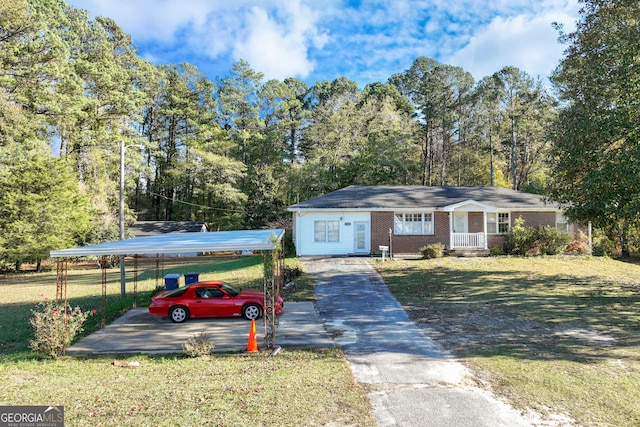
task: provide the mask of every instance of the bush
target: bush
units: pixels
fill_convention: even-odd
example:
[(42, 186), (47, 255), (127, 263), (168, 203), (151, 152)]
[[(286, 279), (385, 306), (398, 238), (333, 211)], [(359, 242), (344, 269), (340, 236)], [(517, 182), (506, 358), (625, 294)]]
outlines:
[(574, 254), (588, 254), (590, 253), (589, 249), (589, 245), (588, 236), (581, 231), (569, 244), (565, 249), (565, 253)]
[(559, 230), (557, 228), (549, 226), (540, 226), (536, 232), (537, 242), (539, 246), (540, 252), (543, 255), (556, 255), (562, 253), (572, 240), (571, 234), (565, 231)]
[(290, 267), (285, 265), (284, 270), (284, 283), (286, 284), (292, 282), (298, 277), (302, 275), (303, 271), (299, 266)]
[(212, 353), (215, 346), (211, 341), (209, 334), (202, 332), (200, 334), (196, 335), (190, 337), (187, 342), (183, 344), (183, 351), (187, 356), (192, 357), (201, 357), (208, 356)]
[(493, 246), (490, 250), (490, 255), (492, 256), (496, 256), (503, 255), (504, 253), (504, 251), (500, 248), (497, 246)]
[(505, 237), (505, 244), (507, 253), (515, 255), (523, 255), (539, 253), (543, 255), (556, 255), (562, 253), (569, 245), (572, 241), (572, 234), (555, 228), (551, 226), (542, 226), (537, 229), (530, 227), (525, 227), (522, 219), (518, 218), (510, 232)]
[(439, 258), (443, 256), (445, 246), (440, 243), (435, 243), (433, 244), (427, 245), (420, 248), (420, 252), (424, 259)]
[(536, 234), (533, 228), (524, 226), (524, 220), (518, 218), (510, 232), (505, 237), (505, 245), (507, 253), (515, 255), (527, 255), (528, 251), (535, 246), (536, 240)]
[(615, 242), (603, 233), (597, 231), (594, 235), (593, 242), (592, 255), (597, 256), (612, 256), (616, 255), (619, 251), (616, 246)]
[(40, 302), (38, 308), (32, 310), (33, 316), (30, 322), (34, 329), (35, 340), (30, 341), (29, 346), (33, 350), (42, 352), (53, 359), (56, 359), (64, 354), (67, 348), (70, 346), (77, 334), (83, 331), (83, 325), (90, 314), (95, 314), (95, 310), (88, 312), (83, 312), (78, 306), (73, 309), (68, 305), (65, 307), (52, 301)]

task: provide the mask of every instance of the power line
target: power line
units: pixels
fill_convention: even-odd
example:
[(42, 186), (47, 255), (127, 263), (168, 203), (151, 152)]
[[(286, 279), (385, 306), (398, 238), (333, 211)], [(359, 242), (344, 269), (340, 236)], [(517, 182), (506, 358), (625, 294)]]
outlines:
[(188, 205), (205, 209), (220, 211), (236, 213), (245, 213), (245, 210), (237, 210), (221, 208), (207, 206), (179, 200), (172, 199), (164, 195), (152, 192), (148, 192), (148, 194), (159, 197), (164, 199), (169, 200), (175, 203), (179, 203)]

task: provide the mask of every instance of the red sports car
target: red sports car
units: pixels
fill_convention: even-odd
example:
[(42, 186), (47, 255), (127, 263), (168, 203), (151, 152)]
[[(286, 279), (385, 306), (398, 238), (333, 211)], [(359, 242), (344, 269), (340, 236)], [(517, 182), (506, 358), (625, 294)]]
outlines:
[[(258, 318), (263, 314), (264, 306), (264, 292), (250, 289), (240, 289), (221, 281), (203, 281), (172, 290), (163, 291), (154, 296), (151, 304), (148, 308), (150, 314), (169, 318), (176, 323), (181, 323), (191, 318), (220, 317), (243, 317), (250, 320)], [(281, 314), (284, 310), (284, 300), (278, 295), (275, 305), (275, 314)]]

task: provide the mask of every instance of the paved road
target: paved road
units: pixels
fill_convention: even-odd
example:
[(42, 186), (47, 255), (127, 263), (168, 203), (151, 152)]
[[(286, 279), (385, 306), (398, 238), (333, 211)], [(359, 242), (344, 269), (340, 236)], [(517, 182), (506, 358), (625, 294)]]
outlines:
[(380, 426), (461, 427), (499, 426), (512, 427), (533, 425), (532, 420), (522, 415), (484, 390), (474, 387), (470, 372), (408, 319), (407, 314), (390, 293), (368, 258), (302, 258), (306, 271), (317, 278), (316, 297), (316, 308), (339, 345), (345, 351), (357, 381), (365, 385), (374, 410), (374, 416)]

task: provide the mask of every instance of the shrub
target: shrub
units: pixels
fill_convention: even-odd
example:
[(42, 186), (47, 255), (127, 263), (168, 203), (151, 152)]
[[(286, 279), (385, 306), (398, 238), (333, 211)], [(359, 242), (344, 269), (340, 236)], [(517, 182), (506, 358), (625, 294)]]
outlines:
[(73, 309), (68, 305), (65, 307), (52, 301), (47, 300), (38, 304), (38, 308), (32, 310), (33, 316), (30, 322), (34, 329), (35, 340), (30, 341), (29, 346), (33, 350), (41, 352), (54, 359), (64, 355), (66, 349), (70, 346), (77, 334), (83, 331), (83, 325), (87, 318), (91, 314), (95, 314), (95, 310), (88, 312), (83, 312), (78, 306)]
[(589, 254), (589, 248), (588, 243), (583, 241), (579, 239), (573, 239), (565, 249), (564, 252), (568, 254)]
[(588, 236), (581, 231), (576, 238), (572, 240), (569, 244), (565, 249), (565, 253), (574, 254), (590, 254), (589, 247)]
[(438, 258), (442, 257), (444, 253), (444, 245), (440, 243), (436, 243), (427, 245), (420, 248), (420, 252), (424, 258), (422, 259), (427, 259)]
[(543, 255), (556, 255), (562, 253), (567, 246), (571, 243), (572, 239), (571, 234), (565, 231), (559, 230), (557, 228), (549, 226), (540, 226), (536, 232), (537, 242), (539, 246), (540, 252)]
[(492, 256), (496, 256), (503, 255), (504, 253), (504, 251), (500, 248), (497, 246), (493, 246), (490, 250), (490, 255)]
[(535, 246), (536, 238), (535, 229), (524, 226), (524, 220), (518, 218), (511, 230), (505, 237), (505, 245), (507, 253), (515, 255), (527, 255), (528, 251)]
[(597, 256), (613, 256), (617, 254), (618, 250), (614, 241), (612, 240), (602, 232), (594, 233), (592, 255)]
[(525, 227), (522, 219), (518, 218), (510, 232), (505, 237), (505, 244), (507, 253), (515, 255), (541, 254), (544, 255), (554, 255), (562, 253), (572, 241), (572, 234), (555, 228), (551, 226), (542, 226), (537, 229), (530, 227)]
[(215, 346), (213, 342), (211, 342), (209, 334), (202, 332), (200, 334), (191, 336), (186, 343), (183, 344), (183, 351), (187, 356), (192, 357), (201, 357), (208, 356), (212, 353)]
[(284, 284), (289, 283), (294, 281), (297, 277), (301, 276), (303, 272), (301, 268), (298, 266), (293, 267), (285, 266), (284, 269)]

